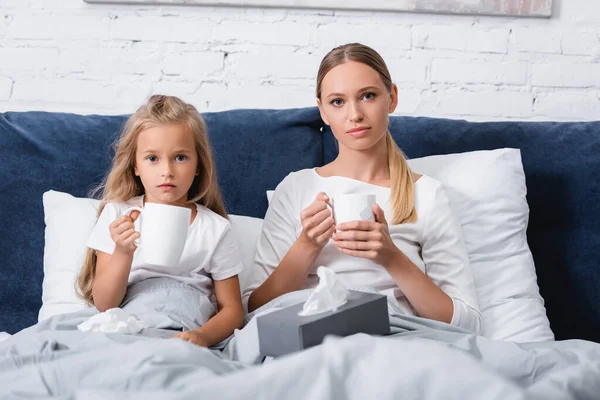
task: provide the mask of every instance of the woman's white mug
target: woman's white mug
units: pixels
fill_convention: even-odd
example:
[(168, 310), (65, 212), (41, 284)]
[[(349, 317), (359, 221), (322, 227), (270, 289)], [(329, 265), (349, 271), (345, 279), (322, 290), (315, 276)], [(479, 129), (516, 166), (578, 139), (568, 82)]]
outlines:
[(135, 245), (142, 248), (143, 260), (148, 264), (166, 267), (173, 267), (177, 265), (183, 251), (186, 241), (192, 211), (188, 208), (156, 203), (146, 203), (143, 208), (137, 207), (132, 207), (125, 211), (124, 215), (128, 215), (134, 210), (141, 212), (134, 224), (136, 231), (140, 233), (140, 238), (135, 241)]
[(376, 196), (373, 194), (345, 194), (332, 197), (332, 206), (334, 219), (336, 224), (347, 222), (360, 220), (375, 221), (374, 215), (372, 210), (373, 206), (376, 202)]

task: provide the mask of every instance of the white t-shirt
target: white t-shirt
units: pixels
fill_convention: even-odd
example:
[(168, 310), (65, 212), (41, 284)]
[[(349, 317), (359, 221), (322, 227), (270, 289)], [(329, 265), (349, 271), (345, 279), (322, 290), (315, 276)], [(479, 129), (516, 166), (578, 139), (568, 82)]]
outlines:
[[(481, 325), (481, 317), (468, 257), (464, 243), (462, 230), (452, 211), (444, 189), (440, 183), (430, 177), (422, 176), (415, 184), (415, 205), (417, 213), (417, 222), (388, 226), (393, 243), (439, 287), (453, 300), (454, 309), (452, 324), (479, 333)], [(344, 177), (322, 177), (313, 169), (305, 169), (288, 175), (278, 186), (274, 192), (264, 221), (262, 233), (258, 243), (255, 261), (256, 266), (252, 283), (243, 293), (245, 305), (249, 296), (276, 268), (302, 232), (300, 212), (313, 202), (318, 192), (325, 192), (330, 198), (340, 194), (364, 193), (374, 194), (388, 222), (392, 220), (392, 211), (389, 202), (391, 189)], [(303, 288), (313, 288), (319, 283), (315, 267), (326, 266), (335, 271), (339, 279), (349, 288), (371, 288), (389, 296), (402, 312), (409, 315), (416, 314), (398, 286), (384, 268), (370, 260), (341, 254), (331, 239), (325, 246), (315, 262), (313, 271), (305, 282)]]
[[(214, 294), (212, 280), (224, 280), (241, 272), (243, 267), (238, 247), (232, 232), (230, 222), (211, 210), (203, 206), (197, 205), (197, 215), (189, 227), (186, 242), (178, 264), (168, 268), (145, 264), (143, 260), (143, 247), (138, 247), (135, 251), (129, 276), (128, 284), (155, 277), (168, 277), (187, 284), (200, 290), (211, 298)], [(124, 203), (108, 203), (102, 211), (87, 243), (87, 247), (109, 254), (113, 253), (115, 245), (110, 235), (109, 226), (116, 218), (124, 214), (127, 209), (134, 206), (143, 207), (143, 195), (131, 199)]]

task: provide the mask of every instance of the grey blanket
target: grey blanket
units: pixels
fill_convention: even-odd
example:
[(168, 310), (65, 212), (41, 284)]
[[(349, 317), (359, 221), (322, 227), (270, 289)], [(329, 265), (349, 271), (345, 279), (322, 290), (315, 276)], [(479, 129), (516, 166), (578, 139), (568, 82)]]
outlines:
[[(275, 360), (264, 360), (259, 354), (254, 314), (250, 315), (246, 327), (235, 332), (231, 339), (212, 349), (205, 349), (177, 339), (165, 339), (181, 329), (190, 329), (208, 317), (210, 301), (195, 294), (194, 300), (188, 300), (193, 293), (176, 290), (168, 283), (162, 288), (153, 285), (152, 291), (139, 291), (138, 298), (125, 304), (123, 308), (145, 322), (152, 320), (157, 325), (136, 335), (92, 333), (81, 333), (75, 326), (97, 311), (91, 309), (84, 312), (56, 317), (20, 332), (0, 345), (0, 398), (123, 399), (360, 399), (502, 399), (598, 399), (600, 391), (600, 344), (576, 340), (560, 342), (521, 344), (491, 341), (445, 324), (414, 317), (391, 315), (392, 336), (372, 337), (360, 334), (344, 338), (329, 337), (322, 345)], [(282, 296), (257, 311), (261, 313), (306, 300), (309, 292), (303, 291)]]

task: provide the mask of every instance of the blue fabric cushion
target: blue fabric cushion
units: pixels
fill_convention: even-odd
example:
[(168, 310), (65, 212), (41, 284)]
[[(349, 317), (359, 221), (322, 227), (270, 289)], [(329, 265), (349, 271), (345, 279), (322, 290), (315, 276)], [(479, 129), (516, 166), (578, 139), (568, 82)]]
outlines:
[(268, 205), (265, 190), (275, 188), (287, 174), (293, 171), (322, 165), (323, 155), (321, 128), (323, 124), (317, 108), (306, 108), (291, 110), (235, 110), (219, 113), (208, 113), (204, 114), (216, 160), (219, 179), (227, 209), (230, 213), (263, 218)]
[[(112, 154), (112, 144), (126, 120), (127, 116), (83, 116), (70, 114), (38, 112), (10, 113), (0, 114), (0, 177), (4, 188), (0, 201), (0, 330), (12, 333), (35, 323), (41, 302), (41, 287), (43, 275), (44, 223), (42, 193), (51, 189), (67, 192), (77, 196), (86, 196), (92, 188), (98, 185), (109, 168)], [(263, 217), (267, 206), (265, 191), (274, 188), (290, 171), (322, 165), (321, 119), (316, 108), (291, 110), (239, 110), (205, 114), (217, 164), (219, 178), (228, 212), (236, 214)]]
[(50, 189), (67, 192), (77, 196), (86, 196), (90, 188), (101, 180), (109, 163), (109, 147), (111, 141), (124, 122), (125, 117), (86, 117), (64, 114), (29, 112), (25, 113), (7, 113), (0, 116), (0, 180), (5, 184), (0, 203), (0, 330), (12, 333), (35, 323), (41, 302), (41, 287), (43, 276), (44, 221), (42, 193)]
[[(600, 122), (586, 123), (499, 122), (477, 123), (455, 120), (402, 117), (392, 117), (390, 123), (392, 136), (409, 158), (501, 148), (517, 148), (521, 150), (526, 178), (530, 216), (528, 240), (535, 261), (540, 291), (546, 302), (547, 315), (557, 339), (578, 338), (600, 342), (600, 176)], [(337, 153), (336, 141), (327, 127), (324, 134), (325, 161), (330, 162)]]

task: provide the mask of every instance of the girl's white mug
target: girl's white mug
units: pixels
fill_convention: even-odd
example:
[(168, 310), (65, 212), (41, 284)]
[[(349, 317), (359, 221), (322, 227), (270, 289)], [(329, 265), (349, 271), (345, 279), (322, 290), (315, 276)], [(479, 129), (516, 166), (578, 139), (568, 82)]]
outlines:
[(167, 267), (173, 267), (177, 265), (183, 251), (186, 241), (191, 216), (191, 212), (190, 208), (154, 203), (146, 203), (143, 208), (137, 207), (132, 207), (125, 211), (124, 215), (129, 215), (134, 210), (141, 212), (134, 224), (136, 231), (140, 233), (140, 238), (136, 239), (135, 243), (142, 251), (144, 262), (151, 265)]

